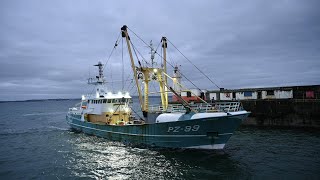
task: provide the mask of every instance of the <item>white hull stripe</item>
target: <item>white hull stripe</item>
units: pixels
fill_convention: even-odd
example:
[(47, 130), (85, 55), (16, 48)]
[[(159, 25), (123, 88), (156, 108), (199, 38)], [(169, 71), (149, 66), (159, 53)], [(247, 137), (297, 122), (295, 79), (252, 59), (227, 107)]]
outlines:
[[(206, 135), (153, 135), (141, 134), (137, 134), (127, 133), (111, 131), (99, 129), (94, 128), (80, 125), (69, 122), (68, 123), (73, 125), (76, 126), (89, 129), (105, 132), (110, 133), (126, 135), (134, 136), (138, 136), (155, 137), (206, 137)], [(221, 134), (218, 134), (219, 136), (222, 135), (220, 136), (227, 135), (231, 135), (234, 133), (225, 133)]]

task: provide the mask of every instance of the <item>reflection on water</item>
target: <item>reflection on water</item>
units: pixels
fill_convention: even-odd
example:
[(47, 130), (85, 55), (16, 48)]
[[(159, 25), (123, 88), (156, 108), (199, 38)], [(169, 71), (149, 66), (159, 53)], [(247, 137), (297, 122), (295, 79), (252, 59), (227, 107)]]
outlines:
[(82, 134), (73, 134), (70, 132), (73, 138), (68, 141), (72, 147), (72, 152), (67, 155), (69, 160), (67, 168), (72, 169), (72, 174), (77, 177), (93, 178), (98, 179), (102, 178), (115, 179), (187, 179), (191, 178), (200, 179), (205, 179), (217, 177), (229, 177), (241, 177), (245, 178), (250, 177), (246, 167), (234, 160), (224, 151), (215, 151), (217, 152), (207, 151), (173, 150), (145, 149), (136, 148), (125, 146), (120, 143), (107, 141), (107, 140), (93, 136), (89, 136)]

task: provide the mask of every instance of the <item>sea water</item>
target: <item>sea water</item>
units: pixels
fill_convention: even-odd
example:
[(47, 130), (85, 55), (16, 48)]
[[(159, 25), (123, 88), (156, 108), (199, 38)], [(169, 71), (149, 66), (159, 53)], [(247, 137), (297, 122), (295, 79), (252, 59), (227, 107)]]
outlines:
[(240, 127), (234, 134), (223, 150), (211, 151), (171, 150), (148, 149), (126, 146), (120, 143), (80, 133), (71, 132), (65, 120), (68, 108), (77, 103), (77, 100), (48, 100), (44, 101), (14, 102), (0, 102), (0, 179), (136, 179), (259, 179), (320, 179), (320, 134), (317, 130), (291, 129), (276, 129), (268, 128)]

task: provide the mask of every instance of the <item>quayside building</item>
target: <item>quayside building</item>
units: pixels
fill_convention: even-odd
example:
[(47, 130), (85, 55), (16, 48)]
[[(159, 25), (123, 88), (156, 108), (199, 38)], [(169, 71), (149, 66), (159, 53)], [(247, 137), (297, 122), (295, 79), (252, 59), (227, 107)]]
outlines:
[[(200, 102), (200, 97), (208, 102), (223, 101), (232, 101), (237, 100), (241, 102), (246, 110), (251, 111), (251, 115), (247, 120), (243, 122), (244, 125), (267, 126), (305, 127), (320, 128), (320, 85), (308, 85), (306, 86), (295, 86), (275, 87), (257, 88), (227, 89), (221, 88), (218, 90), (205, 90), (193, 89), (181, 92), (181, 97), (188, 102)], [(177, 101), (177, 97), (173, 96), (171, 101)]]

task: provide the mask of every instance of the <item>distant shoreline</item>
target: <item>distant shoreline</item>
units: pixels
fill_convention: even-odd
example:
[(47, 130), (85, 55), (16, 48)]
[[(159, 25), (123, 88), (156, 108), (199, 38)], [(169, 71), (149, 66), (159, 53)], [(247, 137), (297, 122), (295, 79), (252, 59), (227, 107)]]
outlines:
[[(74, 100), (79, 100), (79, 101), (82, 99), (78, 98), (63, 98), (59, 99), (37, 99), (21, 100), (0, 100), (0, 103), (13, 102), (32, 102), (47, 101), (59, 101)], [(160, 98), (160, 96), (149, 96), (149, 98)], [(135, 98), (139, 96), (137, 96), (132, 96), (132, 98)]]
[(0, 103), (11, 102), (31, 102), (46, 101), (58, 101), (73, 100), (81, 100), (78, 98), (73, 98), (75, 99), (71, 98), (67, 98), (65, 99), (38, 99), (22, 100), (12, 100), (4, 101), (0, 101)]

